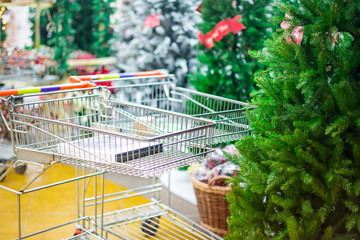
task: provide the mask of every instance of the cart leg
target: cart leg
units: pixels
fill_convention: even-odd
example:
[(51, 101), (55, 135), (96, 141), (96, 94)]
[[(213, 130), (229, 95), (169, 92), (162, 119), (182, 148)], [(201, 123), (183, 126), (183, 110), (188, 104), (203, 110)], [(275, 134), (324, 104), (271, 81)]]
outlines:
[(94, 196), (95, 202), (94, 206), (95, 222), (95, 231), (97, 234), (97, 224), (98, 226), (97, 222), (98, 220), (97, 205), (97, 176), (94, 176)]
[[(79, 180), (77, 180), (76, 183), (76, 196), (77, 212), (77, 216), (78, 218), (82, 217), (80, 215), (80, 204), (79, 189)], [(79, 168), (80, 167), (76, 166), (76, 177), (79, 177)]]
[[(83, 179), (82, 184), (82, 217), (86, 216), (85, 215), (85, 197), (86, 189), (85, 184), (86, 186), (85, 181), (85, 179)], [(81, 174), (85, 175), (86, 168), (84, 166), (82, 170), (84, 172)], [(82, 225), (85, 226), (85, 221), (84, 219)]]
[(104, 174), (105, 173), (101, 174), (101, 224), (100, 228), (101, 234), (101, 238), (103, 238), (103, 233), (104, 217)]
[(17, 195), (18, 205), (18, 240), (21, 240), (21, 195), (19, 194)]

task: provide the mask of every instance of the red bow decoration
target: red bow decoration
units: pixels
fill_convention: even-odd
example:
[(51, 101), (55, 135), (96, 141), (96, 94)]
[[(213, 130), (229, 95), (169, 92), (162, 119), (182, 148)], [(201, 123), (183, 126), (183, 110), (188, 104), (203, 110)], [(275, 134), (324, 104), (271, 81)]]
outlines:
[(247, 28), (242, 23), (238, 21), (243, 17), (240, 15), (236, 15), (233, 19), (229, 18), (226, 19), (221, 21), (209, 32), (205, 35), (201, 32), (197, 35), (201, 43), (206, 44), (204, 45), (208, 48), (212, 48), (214, 45), (213, 39), (214, 41), (214, 38), (217, 43), (219, 41), (231, 31), (235, 34), (240, 31)]

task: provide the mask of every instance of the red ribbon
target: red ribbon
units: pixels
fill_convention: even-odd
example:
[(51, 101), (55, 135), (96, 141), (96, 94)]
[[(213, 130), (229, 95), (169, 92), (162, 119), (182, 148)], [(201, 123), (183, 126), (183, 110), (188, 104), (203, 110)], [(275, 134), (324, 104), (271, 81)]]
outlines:
[(236, 15), (233, 19), (229, 18), (226, 19), (221, 21), (209, 32), (204, 35), (201, 31), (198, 35), (199, 41), (204, 44), (208, 48), (212, 48), (214, 45), (214, 39), (217, 43), (218, 42), (231, 31), (235, 34), (240, 31), (247, 28), (242, 23), (238, 21), (243, 17), (240, 15)]

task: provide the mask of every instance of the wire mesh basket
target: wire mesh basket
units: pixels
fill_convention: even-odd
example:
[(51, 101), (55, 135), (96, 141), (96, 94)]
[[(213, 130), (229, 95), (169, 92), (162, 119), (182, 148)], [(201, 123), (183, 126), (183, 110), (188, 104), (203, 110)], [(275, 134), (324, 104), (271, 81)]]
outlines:
[[(100, 89), (93, 89), (92, 93), (75, 96), (68, 95), (62, 96), (58, 93), (34, 94), (10, 97), (9, 99), (12, 136), (15, 151), (18, 157), (39, 163), (61, 162), (83, 166), (100, 170), (145, 177), (149, 177), (196, 162), (211, 151), (212, 141), (207, 137), (213, 135), (215, 124), (214, 122), (168, 111), (111, 99)], [(14, 100), (19, 97), (23, 98), (25, 103), (16, 104)], [(30, 100), (35, 96), (47, 96), (42, 100)], [(17, 109), (22, 108), (21, 114)]]
[(167, 206), (157, 201), (154, 201), (150, 203), (132, 207), (125, 209), (104, 214), (104, 229), (109, 235), (124, 239), (146, 239), (150, 238), (159, 239), (201, 239), (205, 240), (216, 239), (222, 239), (222, 238), (200, 227), (199, 226)]
[[(121, 209), (113, 210), (109, 212), (97, 214), (91, 217), (88, 228), (95, 229), (102, 229), (106, 239), (113, 239), (112, 237), (123, 239), (185, 239), (220, 240), (222, 238), (171, 208), (159, 201), (160, 194), (162, 190), (162, 184), (157, 182), (150, 185), (129, 189), (115, 193), (110, 193), (103, 195), (103, 204), (107, 204), (113, 202), (117, 202), (126, 199), (134, 199), (135, 201), (130, 200), (128, 207)], [(101, 204), (101, 197), (91, 197), (84, 200), (85, 207), (91, 208)], [(139, 204), (135, 199), (139, 196), (153, 196), (149, 200)]]
[(112, 92), (111, 98), (122, 100), (184, 114), (200, 118), (212, 120), (216, 122), (215, 134), (207, 137), (212, 137), (214, 144), (238, 140), (244, 136), (252, 133), (246, 115), (246, 109), (253, 108), (249, 104), (242, 102), (200, 92), (179, 87), (176, 87), (176, 80), (173, 75), (166, 74), (160, 71), (150, 71), (150, 72), (130, 74), (128, 73), (71, 77), (70, 81), (74, 82), (83, 81), (91, 81), (97, 84), (112, 83), (106, 84), (108, 89)]

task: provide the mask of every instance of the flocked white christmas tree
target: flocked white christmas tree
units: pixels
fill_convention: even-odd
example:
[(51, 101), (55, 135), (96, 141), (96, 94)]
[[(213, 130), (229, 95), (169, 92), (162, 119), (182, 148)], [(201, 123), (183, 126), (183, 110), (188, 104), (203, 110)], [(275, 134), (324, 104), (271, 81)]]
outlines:
[(199, 14), (196, 9), (200, 1), (184, 0), (133, 0), (131, 1), (125, 1), (122, 10), (122, 14), (115, 29), (115, 41), (113, 45), (118, 52), (118, 63), (117, 67), (122, 71), (129, 72), (145, 70), (161, 69), (165, 69), (174, 74), (178, 80), (178, 85), (185, 86), (188, 82), (187, 78), (188, 74), (196, 72), (196, 55), (194, 47), (198, 41), (197, 36), (198, 31), (196, 24), (201, 20)]

